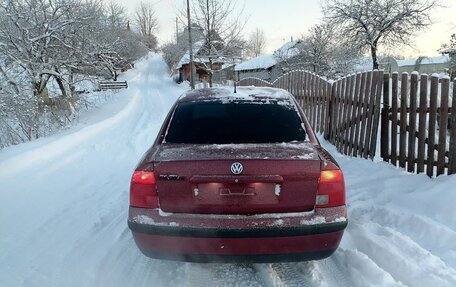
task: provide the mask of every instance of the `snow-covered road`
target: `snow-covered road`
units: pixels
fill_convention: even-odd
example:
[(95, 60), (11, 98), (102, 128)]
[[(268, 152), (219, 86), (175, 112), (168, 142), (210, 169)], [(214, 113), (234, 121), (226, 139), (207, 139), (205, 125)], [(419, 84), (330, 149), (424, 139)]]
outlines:
[(115, 101), (97, 111), (97, 121), (89, 121), (64, 133), (0, 151), (0, 286), (60, 286), (320, 286), (456, 286), (456, 176), (430, 179), (423, 175), (410, 175), (384, 163), (339, 156), (331, 145), (323, 143), (336, 157), (345, 173), (347, 186), (350, 222), (340, 247), (332, 257), (321, 261), (274, 264), (198, 264), (155, 260), (144, 257), (136, 247), (126, 224), (128, 205), (128, 191), (131, 172), (143, 152), (151, 145), (166, 113), (183, 89), (168, 78), (164, 61), (158, 56), (151, 56), (123, 76), (130, 82), (128, 90), (121, 92)]

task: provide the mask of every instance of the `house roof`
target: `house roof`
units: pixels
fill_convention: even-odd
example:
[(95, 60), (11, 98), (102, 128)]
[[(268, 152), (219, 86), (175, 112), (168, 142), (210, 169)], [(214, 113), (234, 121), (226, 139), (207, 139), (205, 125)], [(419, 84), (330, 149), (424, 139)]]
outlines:
[[(388, 61), (396, 61), (398, 67), (411, 66), (416, 65), (416, 59), (396, 60), (391, 57), (387, 57), (377, 56), (378, 60), (380, 64), (384, 64)], [(450, 61), (450, 57), (447, 55), (443, 55), (445, 56), (429, 57), (422, 58), (421, 65), (438, 64), (446, 63), (446, 62)], [(355, 66), (355, 71), (364, 71), (372, 69), (372, 61), (371, 57), (364, 57), (360, 58)]]
[[(188, 51), (186, 52), (178, 63), (177, 65), (177, 69), (181, 68), (183, 65), (191, 63), (190, 62), (190, 50), (186, 50)], [(194, 43), (193, 44), (193, 55), (195, 55), (201, 50), (204, 45), (204, 41), (199, 41)]]
[(286, 43), (281, 47), (275, 51), (272, 55), (262, 55), (251, 59), (236, 65), (235, 70), (238, 71), (250, 70), (267, 69), (286, 59), (293, 57), (299, 54), (299, 50), (296, 46), (302, 42), (302, 40), (291, 41)]
[(275, 51), (274, 51), (273, 55), (281, 59), (288, 59), (295, 56), (299, 54), (300, 52), (299, 48), (296, 46), (301, 43), (302, 43), (302, 40), (295, 40), (286, 43), (281, 47)]
[[(204, 40), (196, 42), (193, 44), (193, 48), (194, 62), (197, 63), (208, 63), (210, 58), (206, 55), (198, 55), (201, 51), (205, 44)], [(225, 67), (226, 69), (226, 65), (232, 66), (233, 65), (238, 62), (239, 62), (239, 59), (235, 57), (222, 56), (218, 56), (216, 57), (212, 57), (211, 59), (213, 64), (216, 63), (222, 64), (224, 69)], [(182, 66), (190, 63), (190, 55), (188, 50), (183, 56), (178, 63), (176, 67), (178, 69), (182, 68)]]
[[(448, 62), (450, 59), (448, 55), (443, 55), (445, 56), (431, 57), (426, 57), (421, 61), (421, 65), (432, 64), (439, 64)], [(406, 66), (413, 66), (416, 64), (416, 60), (418, 59), (409, 59), (407, 60), (398, 60), (397, 62), (399, 67)]]
[(277, 63), (277, 59), (272, 55), (263, 55), (256, 57), (236, 65), (235, 69), (236, 71), (251, 70), (263, 69), (267, 69), (273, 66)]

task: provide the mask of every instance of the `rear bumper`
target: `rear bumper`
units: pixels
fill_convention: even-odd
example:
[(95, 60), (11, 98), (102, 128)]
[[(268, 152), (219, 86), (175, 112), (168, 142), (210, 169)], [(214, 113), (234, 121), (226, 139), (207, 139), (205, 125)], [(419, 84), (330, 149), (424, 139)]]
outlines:
[(147, 256), (155, 258), (196, 262), (268, 262), (314, 260), (328, 257), (335, 251), (339, 244), (347, 223), (345, 205), (340, 207), (316, 209), (314, 212), (273, 215), (249, 216), (231, 216), (171, 214), (163, 215), (157, 210), (144, 209), (131, 207), (128, 223), (136, 243), (140, 250)]

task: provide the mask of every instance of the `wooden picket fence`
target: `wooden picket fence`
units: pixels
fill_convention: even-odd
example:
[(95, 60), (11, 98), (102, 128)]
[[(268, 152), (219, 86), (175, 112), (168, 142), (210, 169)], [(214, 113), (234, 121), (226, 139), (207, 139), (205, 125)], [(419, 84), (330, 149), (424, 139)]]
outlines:
[(293, 94), (305, 113), (308, 120), (316, 132), (320, 132), (344, 154), (373, 159), (375, 155), (378, 127), (383, 75), (383, 71), (371, 71), (349, 76), (334, 82), (328, 81), (310, 72), (298, 70), (289, 72), (271, 83), (259, 79), (249, 78), (240, 81), (238, 85), (245, 86), (254, 85), (281, 88), (286, 90)]
[(422, 173), (426, 172), (429, 177), (445, 174), (456, 174), (456, 114), (454, 110), (456, 102), (456, 80), (453, 84), (452, 109), (449, 105), (450, 83), (449, 78), (441, 78), (437, 75), (429, 76), (424, 74), (420, 76), (416, 73), (400, 75), (394, 72), (391, 76), (385, 75), (384, 84), (384, 94), (383, 103), (381, 127), (381, 155), (384, 160), (396, 166), (406, 168), (408, 172)]
[[(292, 71), (282, 76), (272, 83), (253, 78), (242, 79), (238, 84), (242, 86), (260, 86), (282, 88), (294, 95), (315, 131), (324, 134), (324, 137), (337, 147), (338, 151), (347, 155), (373, 159), (376, 154), (377, 146), (380, 145), (380, 153), (383, 160), (400, 167), (405, 168), (410, 172), (421, 173), (425, 172), (430, 176), (456, 173), (456, 115), (455, 111), (456, 97), (456, 88), (453, 88), (452, 107), (449, 107), (450, 79), (433, 76), (403, 73), (400, 79), (397, 73), (383, 75), (383, 71), (370, 71), (348, 76), (332, 83), (312, 73), (305, 71)], [(381, 126), (381, 140), (377, 142), (378, 127)], [(456, 80), (452, 86), (456, 87)]]

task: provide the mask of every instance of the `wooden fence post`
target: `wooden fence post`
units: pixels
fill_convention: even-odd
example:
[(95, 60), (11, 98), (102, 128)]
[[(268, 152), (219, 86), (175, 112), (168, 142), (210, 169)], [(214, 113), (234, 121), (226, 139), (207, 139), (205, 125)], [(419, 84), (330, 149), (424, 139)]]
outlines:
[(377, 144), (377, 138), (379, 125), (380, 113), (380, 106), (382, 95), (383, 87), (382, 82), (383, 84), (383, 71), (378, 71), (378, 74), (376, 84), (375, 100), (373, 110), (373, 114), (371, 131), (370, 138), (369, 153), (369, 157), (372, 161), (373, 160), (375, 156)]
[(390, 143), (389, 132), (389, 112), (390, 108), (389, 101), (389, 79), (390, 75), (385, 73), (383, 83), (383, 104), (381, 118), (381, 156), (385, 162), (389, 162), (389, 147)]
[(373, 128), (373, 120), (375, 104), (375, 97), (377, 89), (377, 85), (379, 84), (382, 79), (382, 78), (379, 77), (380, 74), (378, 70), (374, 70), (372, 75), (372, 79), (369, 96), (368, 95), (367, 116), (367, 124), (364, 142), (363, 156), (366, 160), (371, 154), (370, 147), (371, 137), (371, 133)]
[(448, 174), (456, 174), (456, 79), (453, 83), (453, 95), (452, 100), (451, 117), (450, 124), (451, 126), (449, 152), (449, 163)]
[(439, 80), (438, 76), (431, 76), (431, 87), (430, 102), (429, 113), (428, 136), (428, 146), (427, 169), (427, 176), (432, 177), (434, 173), (435, 146), (435, 142), (436, 120), (437, 104), (438, 90)]
[(408, 77), (408, 73), (404, 72), (401, 78), (401, 87), (400, 110), (400, 119), (399, 150), (399, 166), (405, 169), (406, 165), (406, 146), (407, 136), (406, 138), (407, 132), (407, 99)]
[(342, 87), (339, 95), (340, 95), (339, 117), (338, 124), (339, 122), (339, 127), (337, 130), (337, 136), (338, 140), (337, 145), (337, 150), (342, 153), (343, 153), (343, 142), (344, 128), (346, 127), (345, 122), (345, 116), (347, 112), (346, 103), (348, 92), (349, 80), (350, 79), (346, 77), (342, 79)]
[(424, 173), (425, 158), (425, 154), (426, 124), (427, 112), (426, 114), (427, 106), (427, 101), (428, 79), (428, 75), (422, 75), (420, 81), (421, 81), (420, 86), (420, 94), (419, 113), (418, 136), (418, 147), (417, 154), (418, 152), (417, 161), (417, 173)]
[(361, 148), (362, 146), (360, 138), (361, 138), (361, 132), (363, 124), (362, 125), (363, 113), (363, 102), (365, 93), (362, 92), (366, 90), (366, 86), (369, 85), (369, 77), (370, 73), (362, 73), (361, 77), (361, 81), (359, 89), (359, 94), (357, 98), (357, 106), (356, 117), (355, 122), (356, 120), (355, 132), (355, 136), (353, 142), (353, 151), (352, 155), (356, 157), (361, 154)]
[(446, 143), (446, 139), (448, 119), (448, 109), (449, 87), (449, 78), (443, 78), (441, 85), (441, 94), (440, 109), (439, 116), (440, 114), (439, 129), (438, 149), (437, 160), (437, 176), (445, 173), (445, 161)]
[(392, 96), (391, 103), (392, 107), (391, 120), (391, 162), (394, 166), (397, 166), (397, 162), (398, 158), (397, 153), (397, 148), (398, 140), (397, 142), (398, 134), (398, 84), (399, 86), (398, 80), (399, 76), (397, 72), (396, 72), (392, 74)]
[(363, 101), (362, 120), (361, 125), (361, 129), (359, 143), (360, 141), (358, 155), (364, 157), (366, 147), (365, 146), (365, 137), (366, 133), (367, 117), (368, 113), (369, 105), (370, 92), (373, 79), (373, 73), (372, 71), (368, 73), (368, 76), (366, 81), (365, 90)]
[(338, 107), (339, 109), (338, 102), (338, 93), (340, 82), (341, 81), (333, 82), (331, 98), (332, 114), (331, 120), (330, 135), (330, 141), (334, 146), (336, 142), (336, 135), (337, 130), (336, 130), (338, 118)]
[(409, 126), (408, 135), (409, 135), (408, 140), (407, 168), (407, 172), (415, 172), (415, 153), (416, 137), (415, 133), (416, 127), (416, 115), (418, 84), (418, 73), (411, 73), (410, 90), (410, 111), (408, 119), (408, 128)]
[(350, 125), (351, 125), (349, 137), (348, 141), (349, 145), (347, 153), (351, 156), (354, 154), (355, 144), (355, 132), (359, 126), (358, 119), (358, 110), (359, 106), (360, 92), (362, 88), (361, 83), (361, 79), (362, 77), (360, 73), (357, 73), (355, 79), (356, 83), (354, 88), (353, 97), (353, 102), (352, 113), (348, 116), (350, 116)]
[(333, 84), (327, 82), (326, 87), (326, 109), (325, 107), (326, 113), (325, 125), (324, 138), (327, 140), (331, 139), (330, 138), (332, 122), (332, 118), (333, 112), (332, 113), (333, 106), (332, 108), (333, 99), (332, 95), (333, 91)]
[(345, 125), (344, 128), (344, 135), (343, 139), (344, 145), (343, 153), (348, 156), (348, 150), (350, 145), (349, 142), (349, 136), (350, 132), (353, 128), (352, 126), (351, 119), (352, 111), (354, 103), (353, 97), (353, 93), (355, 86), (356, 75), (353, 75), (348, 78), (349, 82), (349, 89), (347, 89), (348, 92), (345, 98), (346, 102), (346, 112), (344, 118)]

